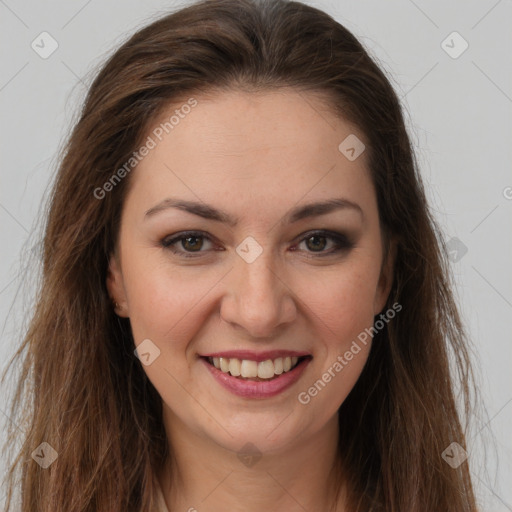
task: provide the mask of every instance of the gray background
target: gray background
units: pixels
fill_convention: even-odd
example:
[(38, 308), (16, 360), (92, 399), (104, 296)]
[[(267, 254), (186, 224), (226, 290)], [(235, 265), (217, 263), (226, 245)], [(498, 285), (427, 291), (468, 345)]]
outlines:
[[(479, 383), (488, 413), (477, 415), (467, 450), (483, 511), (512, 511), (512, 435), (511, 337), (509, 320), (512, 314), (512, 236), (512, 192), (511, 153), (512, 97), (511, 40), (512, 2), (508, 0), (453, 1), (399, 0), (336, 1), (307, 2), (327, 11), (356, 35), (383, 66), (402, 97), (431, 203), (453, 253), (453, 269), (462, 312), (474, 344)], [(23, 256), (34, 244), (42, 197), (55, 170), (57, 153), (68, 134), (97, 65), (132, 32), (166, 11), (188, 3), (157, 0), (129, 0), (122, 3), (111, 0), (50, 0), (45, 2), (0, 0), (0, 48), (1, 56), (0, 101), (2, 116), (0, 195), (0, 269), (1, 371), (17, 346), (21, 324), (27, 320), (21, 303), (29, 303), (34, 281), (25, 273)], [(59, 43), (56, 51), (46, 59), (41, 58), (30, 45), (45, 30)], [(7, 424), (8, 385), (0, 390), (0, 425)], [(463, 47), (463, 41), (448, 35), (456, 30), (469, 45), (465, 52), (453, 58)], [(487, 463), (481, 456), (487, 446)], [(0, 460), (0, 476), (6, 470)]]

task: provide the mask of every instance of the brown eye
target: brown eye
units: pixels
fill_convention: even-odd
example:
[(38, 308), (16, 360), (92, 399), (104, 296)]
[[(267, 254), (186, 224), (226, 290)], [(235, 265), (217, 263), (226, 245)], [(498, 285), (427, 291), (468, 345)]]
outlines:
[(326, 238), (325, 236), (316, 235), (312, 235), (314, 236), (311, 236), (306, 239), (306, 243), (307, 247), (313, 251), (322, 251), (325, 247), (327, 245)]
[(181, 241), (182, 247), (186, 250), (195, 252), (200, 250), (202, 248), (203, 244), (202, 239), (203, 241), (203, 237), (197, 236), (188, 236), (190, 237), (182, 238)]
[[(183, 232), (183, 233), (164, 238), (161, 242), (162, 247), (168, 249), (174, 253), (186, 257), (200, 256), (209, 249), (208, 244), (212, 244), (212, 240), (204, 234), (199, 232)], [(207, 246), (205, 248), (205, 241), (207, 242)]]
[(312, 232), (303, 237), (299, 245), (304, 244), (306, 247), (305, 251), (308, 253), (315, 253), (319, 256), (327, 256), (351, 249), (354, 245), (345, 235), (336, 232), (322, 231)]

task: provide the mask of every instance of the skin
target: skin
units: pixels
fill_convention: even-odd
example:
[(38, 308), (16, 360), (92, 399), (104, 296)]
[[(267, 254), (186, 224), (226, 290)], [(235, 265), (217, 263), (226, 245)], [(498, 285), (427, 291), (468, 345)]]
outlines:
[[(257, 93), (233, 91), (197, 96), (198, 105), (146, 156), (130, 176), (130, 188), (123, 207), (117, 251), (111, 256), (107, 288), (119, 305), (115, 312), (130, 319), (136, 345), (149, 338), (161, 352), (151, 365), (142, 366), (163, 400), (165, 428), (174, 457), (158, 477), (169, 510), (242, 511), (280, 510), (295, 511), (330, 510), (334, 484), (343, 474), (336, 473), (337, 411), (359, 377), (371, 346), (370, 342), (305, 406), (296, 397), (316, 382), (384, 308), (392, 281), (393, 255), (383, 267), (383, 247), (375, 192), (366, 163), (366, 153), (350, 162), (337, 148), (350, 133), (365, 141), (365, 137), (356, 127), (338, 118), (317, 95), (284, 89)], [(218, 385), (197, 355), (229, 349), (269, 350), (280, 349), (308, 351), (314, 357), (297, 383), (277, 396), (260, 400), (238, 397)], [(145, 212), (169, 197), (204, 202), (239, 219), (234, 227), (171, 207), (145, 218)], [(283, 222), (288, 211), (297, 205), (339, 197), (358, 204), (362, 212), (348, 208), (290, 223)], [(319, 249), (302, 234), (323, 228), (350, 236), (354, 246), (329, 255), (336, 243), (332, 238), (316, 239)], [(212, 238), (174, 244), (179, 255), (162, 246), (161, 240), (186, 230), (201, 231)], [(257, 240), (264, 252), (250, 264), (236, 253), (236, 248), (248, 235)], [(263, 456), (249, 468), (236, 455), (250, 441)], [(182, 256), (190, 248), (200, 248), (193, 259)], [(176, 103), (161, 117), (167, 119), (182, 103)], [(345, 510), (343, 492), (335, 510)]]

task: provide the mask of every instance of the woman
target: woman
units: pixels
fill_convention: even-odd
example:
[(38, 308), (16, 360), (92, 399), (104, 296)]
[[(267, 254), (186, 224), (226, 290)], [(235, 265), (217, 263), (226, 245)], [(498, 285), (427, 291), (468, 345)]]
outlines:
[[(462, 386), (468, 413), (470, 370), (464, 333), (452, 295), (442, 239), (428, 207), (397, 97), (388, 80), (353, 35), (323, 12), (294, 1), (218, 0), (201, 2), (165, 17), (138, 32), (109, 59), (91, 86), (80, 118), (68, 142), (53, 190), (44, 239), (42, 283), (33, 319), (18, 357), (26, 350), (22, 376), (12, 412), (23, 397), (32, 401), (26, 438), (10, 474), (22, 465), (22, 511), (230, 510), (463, 512), (476, 510), (453, 387)], [(454, 355), (455, 373), (450, 371), (449, 354)], [(33, 384), (23, 395), (25, 379)]]

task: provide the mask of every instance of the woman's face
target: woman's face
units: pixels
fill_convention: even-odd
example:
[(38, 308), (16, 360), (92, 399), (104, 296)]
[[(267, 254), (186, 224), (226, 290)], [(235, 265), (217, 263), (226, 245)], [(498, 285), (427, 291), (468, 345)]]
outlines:
[[(131, 182), (122, 213), (117, 259), (112, 257), (107, 288), (120, 306), (117, 314), (130, 318), (135, 344), (139, 346), (144, 370), (163, 399), (165, 420), (235, 452), (249, 441), (262, 452), (288, 447), (320, 432), (330, 422), (359, 377), (371, 347), (369, 336), (366, 345), (358, 340), (384, 307), (391, 282), (391, 271), (381, 268), (383, 252), (376, 198), (361, 143), (366, 138), (355, 127), (335, 117), (317, 97), (289, 89), (266, 93), (226, 92), (173, 105), (162, 118), (163, 123), (176, 116), (163, 130), (159, 119), (146, 141), (149, 149), (129, 178)], [(296, 369), (288, 369), (298, 359)]]

